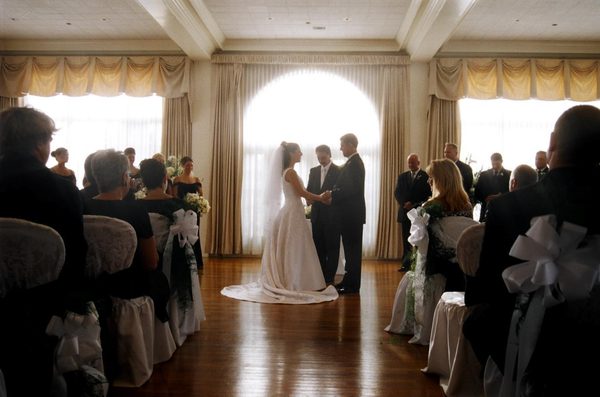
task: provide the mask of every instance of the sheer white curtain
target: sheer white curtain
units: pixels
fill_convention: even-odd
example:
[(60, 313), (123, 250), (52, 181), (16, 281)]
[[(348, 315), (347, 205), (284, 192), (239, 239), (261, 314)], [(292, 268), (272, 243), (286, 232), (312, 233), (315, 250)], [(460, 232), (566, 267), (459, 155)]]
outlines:
[[(358, 71), (349, 72), (342, 67), (329, 68), (317, 67), (295, 67), (276, 65), (254, 69), (249, 65), (245, 90), (248, 105), (244, 113), (242, 205), (242, 240), (244, 254), (261, 254), (264, 223), (259, 204), (263, 198), (264, 180), (269, 156), (282, 141), (295, 142), (299, 144), (304, 154), (301, 163), (295, 168), (306, 184), (310, 168), (318, 164), (314, 150), (320, 144), (330, 145), (334, 163), (341, 165), (346, 161), (339, 150), (339, 137), (351, 131), (357, 135), (359, 142), (358, 150), (365, 164), (366, 173), (365, 196), (367, 207), (367, 223), (364, 230), (363, 249), (365, 256), (372, 256), (374, 252), (379, 208), (380, 176), (380, 127), (378, 113), (372, 99), (378, 74), (372, 72), (369, 79), (363, 79), (368, 87), (359, 87), (344, 76)], [(369, 87), (369, 80), (373, 86)]]
[[(39, 97), (30, 95), (25, 97), (25, 104), (48, 114), (54, 121), (58, 129), (51, 144), (52, 149), (65, 146), (69, 151), (69, 162), (65, 165), (76, 173), (78, 187), (82, 187), (84, 172), (83, 166), (86, 156), (97, 150), (111, 148), (122, 151), (127, 147), (134, 147), (136, 151), (136, 164), (161, 150), (162, 121), (163, 113), (162, 108), (163, 98), (158, 96), (142, 97), (131, 97), (124, 95), (113, 97), (103, 97), (92, 95), (80, 97), (72, 97), (61, 95), (49, 97)], [(51, 156), (47, 164), (50, 168), (57, 163)]]
[[(581, 103), (568, 100), (554, 101), (528, 100), (520, 101), (504, 99), (485, 100), (469, 99), (460, 99), (459, 103), (461, 119), (461, 158), (470, 161), (474, 172), (491, 168), (490, 157), (492, 153), (497, 152), (502, 154), (504, 167), (511, 170), (518, 165), (527, 164), (533, 167), (536, 152), (542, 150), (547, 151), (550, 134), (558, 117), (567, 109)], [(585, 103), (600, 108), (600, 101)]]

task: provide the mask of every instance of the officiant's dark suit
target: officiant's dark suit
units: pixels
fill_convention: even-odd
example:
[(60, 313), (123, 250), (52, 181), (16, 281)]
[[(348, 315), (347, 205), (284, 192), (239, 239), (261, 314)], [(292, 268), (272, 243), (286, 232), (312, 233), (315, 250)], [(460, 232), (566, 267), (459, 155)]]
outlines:
[(480, 222), (485, 222), (488, 204), (493, 198), (489, 197), (508, 192), (509, 190), (509, 183), (511, 175), (511, 171), (507, 170), (502, 167), (502, 157), (498, 152), (491, 155), (492, 168), (482, 172), (481, 173), (477, 182), (474, 193), (475, 200), (481, 203)]
[[(324, 277), (326, 283), (333, 283), (339, 261), (340, 241), (340, 232), (338, 222), (336, 222), (333, 216), (333, 209), (328, 205), (318, 202), (313, 202), (311, 206), (311, 214), (312, 234), (315, 245)], [(337, 179), (340, 173), (340, 168), (330, 161), (322, 185), (321, 184), (321, 176), (323, 165), (316, 166), (310, 169), (307, 188), (309, 192), (319, 195), (328, 190), (332, 190)]]
[[(502, 195), (490, 201), (479, 267), (475, 278), (467, 278), (465, 296), (466, 306), (472, 306), (472, 312), (466, 320), (463, 329), (478, 357), (484, 362), (489, 354), (499, 367), (503, 371), (507, 337), (516, 297), (507, 291), (501, 274), (504, 269), (521, 261), (508, 255), (516, 237), (528, 231), (532, 217), (550, 214), (556, 215), (559, 227), (565, 221), (586, 227), (588, 236), (600, 233), (600, 212), (597, 207), (600, 194), (600, 177), (598, 148), (600, 144), (600, 110), (588, 106), (573, 108), (564, 113), (557, 123), (550, 141), (550, 147), (554, 149), (554, 158), (548, 175), (537, 184)], [(600, 352), (600, 323), (597, 319), (600, 313), (600, 289), (597, 285), (588, 301), (566, 302), (546, 309), (542, 329), (534, 355), (530, 363), (531, 377), (542, 377), (547, 388), (550, 384), (551, 395), (586, 395), (567, 389), (596, 383), (597, 372), (582, 362), (587, 358), (597, 357)], [(581, 141), (575, 144), (570, 140)], [(571, 138), (578, 135), (582, 138)]]
[(362, 242), (363, 229), (366, 219), (366, 207), (364, 195), (365, 170), (363, 162), (356, 150), (358, 143), (357, 138), (352, 134), (346, 134), (341, 139), (341, 150), (348, 159), (341, 169), (340, 174), (332, 191), (332, 197), (331, 205), (340, 228), (346, 263), (345, 267), (346, 273), (338, 288), (339, 293), (355, 293), (360, 291), (361, 279)]
[[(409, 255), (411, 247), (407, 240), (409, 236), (411, 223), (406, 214), (410, 209), (418, 207), (432, 195), (431, 187), (428, 182), (429, 177), (427, 173), (418, 167), (418, 157), (416, 157), (417, 164), (414, 171), (409, 170), (400, 174), (397, 179), (394, 194), (395, 198), (399, 205), (397, 220), (402, 226), (403, 252), (403, 266)], [(417, 156), (412, 154), (407, 158), (409, 163), (415, 160), (411, 156)], [(410, 208), (404, 208), (407, 203), (409, 203)], [(413, 179), (413, 172), (416, 172)]]

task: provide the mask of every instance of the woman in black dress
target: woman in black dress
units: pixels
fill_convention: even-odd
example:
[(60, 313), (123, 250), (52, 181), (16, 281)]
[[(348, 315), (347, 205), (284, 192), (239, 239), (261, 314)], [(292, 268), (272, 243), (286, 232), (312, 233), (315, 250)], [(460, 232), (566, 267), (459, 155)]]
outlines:
[(76, 178), (73, 170), (70, 169), (65, 166), (69, 159), (69, 154), (67, 149), (63, 147), (60, 147), (50, 153), (51, 156), (55, 158), (58, 163), (57, 165), (53, 166), (50, 170), (56, 174), (70, 181), (76, 186)]
[[(185, 156), (180, 161), (180, 163), (183, 168), (183, 173), (180, 175), (174, 178), (173, 185), (175, 196), (181, 199), (185, 199), (186, 194), (191, 193), (196, 193), (201, 196), (203, 196), (202, 185), (198, 177), (193, 176), (193, 171), (194, 163), (191, 157)], [(193, 246), (197, 259), (198, 269), (203, 266), (200, 238)], [(198, 214), (198, 226), (200, 226), (200, 214)]]

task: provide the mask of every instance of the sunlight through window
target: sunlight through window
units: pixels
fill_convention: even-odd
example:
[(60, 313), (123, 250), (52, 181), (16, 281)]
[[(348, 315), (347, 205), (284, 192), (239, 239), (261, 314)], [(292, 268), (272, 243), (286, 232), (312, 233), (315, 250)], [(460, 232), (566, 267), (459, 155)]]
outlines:
[[(147, 97), (131, 97), (124, 95), (113, 97), (103, 97), (92, 95), (80, 97), (72, 97), (61, 95), (49, 97), (38, 97), (29, 95), (25, 97), (25, 104), (48, 114), (54, 121), (58, 129), (51, 144), (53, 150), (59, 147), (66, 147), (69, 152), (69, 162), (65, 165), (74, 171), (77, 178), (77, 184), (81, 189), (84, 172), (84, 161), (89, 154), (97, 150), (111, 148), (122, 151), (127, 147), (134, 147), (136, 151), (136, 164), (160, 151), (162, 128), (162, 97), (155, 96)], [(46, 166), (51, 167), (57, 163), (51, 156)]]
[(330, 145), (334, 164), (342, 165), (345, 161), (339, 149), (339, 138), (346, 133), (352, 132), (357, 135), (359, 141), (358, 150), (365, 164), (366, 173), (365, 194), (367, 205), (367, 223), (364, 230), (363, 249), (365, 255), (371, 254), (374, 249), (378, 208), (380, 143), (379, 122), (373, 103), (364, 93), (348, 80), (330, 73), (305, 70), (284, 75), (264, 87), (251, 102), (244, 115), (244, 171), (242, 193), (242, 230), (244, 253), (260, 254), (262, 247), (263, 224), (258, 213), (258, 203), (262, 199), (263, 177), (266, 173), (267, 159), (282, 141), (298, 143), (303, 151), (302, 162), (295, 168), (306, 185), (310, 168), (319, 164), (313, 149), (320, 144)]
[[(464, 161), (469, 162), (474, 172), (491, 168), (490, 155), (496, 151), (502, 154), (504, 167), (511, 170), (521, 164), (527, 164), (533, 167), (536, 152), (542, 150), (547, 151), (550, 135), (558, 118), (565, 110), (580, 103), (568, 100), (560, 101), (545, 101), (535, 100), (519, 101), (502, 99), (488, 100), (463, 99), (459, 101), (462, 133), (460, 158)], [(593, 106), (600, 107), (600, 101), (585, 103)]]

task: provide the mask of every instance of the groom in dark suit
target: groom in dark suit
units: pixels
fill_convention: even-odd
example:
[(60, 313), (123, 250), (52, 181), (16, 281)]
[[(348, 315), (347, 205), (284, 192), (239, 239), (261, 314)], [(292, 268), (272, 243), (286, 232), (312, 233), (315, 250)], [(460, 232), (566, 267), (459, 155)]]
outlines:
[(410, 266), (410, 245), (408, 241), (411, 223), (406, 214), (412, 209), (418, 207), (432, 195), (431, 187), (428, 182), (428, 174), (420, 168), (420, 161), (417, 154), (411, 153), (407, 159), (407, 165), (409, 170), (399, 175), (397, 181), (394, 194), (397, 201), (400, 206), (398, 211), (397, 220), (402, 226), (403, 254), (401, 271), (406, 271)]
[[(339, 259), (340, 243), (340, 235), (339, 224), (333, 218), (333, 210), (331, 207), (319, 202), (311, 202), (311, 214), (312, 234), (326, 284), (333, 283), (337, 268)], [(331, 161), (331, 151), (328, 145), (320, 145), (315, 150), (320, 165), (315, 167), (311, 168), (309, 175), (307, 189), (311, 193), (319, 195), (325, 191), (332, 190), (337, 179), (340, 173), (339, 167)]]
[(348, 160), (341, 168), (340, 174), (332, 191), (330, 200), (335, 217), (340, 227), (346, 262), (345, 267), (346, 273), (341, 283), (336, 286), (340, 294), (359, 292), (361, 283), (361, 270), (363, 226), (366, 219), (366, 206), (364, 196), (365, 168), (362, 160), (357, 152), (358, 140), (354, 134), (346, 134), (340, 138), (340, 150)]

